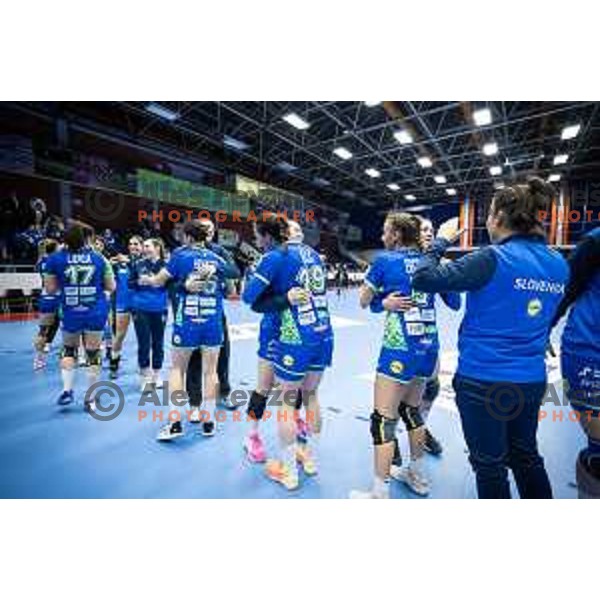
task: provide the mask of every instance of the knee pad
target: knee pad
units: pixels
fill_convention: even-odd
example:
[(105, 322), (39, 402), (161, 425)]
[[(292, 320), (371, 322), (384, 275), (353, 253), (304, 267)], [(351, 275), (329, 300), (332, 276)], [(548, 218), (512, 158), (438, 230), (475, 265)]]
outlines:
[(440, 390), (440, 384), (439, 379), (440, 378), (436, 377), (427, 381), (423, 394), (423, 400), (429, 403), (433, 403), (438, 395)]
[(256, 420), (261, 420), (263, 416), (267, 403), (267, 396), (260, 394), (253, 390), (249, 403), (247, 413), (251, 417)]
[(77, 359), (78, 353), (78, 348), (75, 346), (69, 346), (65, 345), (62, 349), (61, 354), (61, 358), (68, 358)]
[(370, 429), (374, 445), (377, 446), (396, 441), (396, 435), (395, 435), (398, 419), (390, 419), (382, 415), (376, 410), (371, 415), (371, 427)]
[(399, 413), (402, 420), (405, 425), (408, 432), (409, 432), (423, 426), (424, 422), (419, 408), (415, 407), (402, 403), (399, 408)]
[(94, 367), (98, 367), (102, 365), (101, 353), (101, 349), (86, 349), (86, 353), (88, 361), (90, 366)]
[(586, 452), (582, 451), (578, 457), (576, 467), (576, 477), (578, 492), (578, 497), (581, 499), (600, 499), (600, 475), (591, 471), (588, 462)]

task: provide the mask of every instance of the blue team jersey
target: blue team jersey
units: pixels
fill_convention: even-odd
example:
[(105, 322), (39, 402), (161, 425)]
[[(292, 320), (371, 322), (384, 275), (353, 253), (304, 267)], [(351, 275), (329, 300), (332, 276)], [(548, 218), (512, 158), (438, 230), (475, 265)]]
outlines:
[(141, 277), (147, 275), (155, 275), (165, 266), (165, 262), (160, 259), (153, 261), (145, 258), (135, 261), (130, 267), (130, 276), (129, 287), (133, 292), (130, 304), (131, 309), (147, 312), (165, 312), (167, 309), (167, 292), (165, 286), (141, 285), (138, 282)]
[(412, 275), (423, 254), (417, 249), (400, 249), (382, 252), (376, 259), (365, 276), (365, 283), (378, 295), (384, 297), (394, 292), (411, 297), (415, 306), (407, 312), (386, 312), (382, 346), (383, 349), (413, 353), (428, 351), (437, 352), (439, 348), (438, 331), (436, 323), (435, 294), (412, 290)]
[(84, 248), (76, 252), (61, 250), (51, 255), (46, 262), (46, 273), (57, 278), (60, 290), (64, 321), (68, 321), (71, 317), (79, 320), (83, 318), (104, 315), (108, 309), (108, 302), (104, 288), (105, 279), (112, 278), (112, 268), (104, 256), (89, 248)]
[(463, 376), (484, 381), (526, 383), (546, 381), (545, 353), (548, 340), (549, 327), (564, 293), (569, 273), (567, 263), (559, 253), (547, 247), (545, 240), (526, 236), (513, 236), (504, 242), (490, 247), (496, 256), (496, 269), (490, 281), (481, 288), (467, 293), (465, 315), (459, 331), (459, 360), (457, 372)]
[[(595, 274), (588, 283), (585, 290), (576, 300), (569, 314), (562, 338), (562, 351), (574, 351), (581, 355), (600, 361), (600, 269)], [(600, 227), (588, 233), (586, 237), (590, 237), (600, 240)]]
[(293, 287), (302, 287), (311, 292), (311, 298), (306, 304), (288, 307), (274, 320), (265, 321), (265, 327), (273, 326), (277, 331), (277, 338), (280, 343), (296, 345), (307, 344), (319, 344), (333, 336), (330, 319), (326, 294), (326, 271), (318, 253), (308, 246), (298, 243), (289, 243), (265, 254), (247, 281), (243, 295), (243, 302), (252, 305), (265, 289), (270, 286), (276, 295), (285, 295)]
[(115, 308), (117, 312), (128, 312), (131, 308), (129, 282), (130, 271), (128, 262), (118, 262), (113, 266), (116, 286), (114, 294), (114, 298)]
[[(41, 313), (51, 313), (57, 311), (60, 305), (61, 297), (60, 292), (53, 293), (51, 294), (46, 291), (44, 285), (42, 285), (42, 289), (39, 297), (38, 308)], [(36, 269), (42, 278), (47, 274), (48, 255), (40, 259), (36, 265)]]
[[(181, 247), (174, 251), (166, 267), (167, 271), (174, 280), (176, 297), (175, 324), (193, 323), (200, 324), (210, 322), (222, 323), (224, 287), (226, 261), (215, 253), (202, 246), (194, 246), (190, 247)], [(204, 265), (213, 265), (215, 269), (213, 276), (203, 282), (202, 287), (198, 293), (191, 293), (186, 290), (185, 283)]]

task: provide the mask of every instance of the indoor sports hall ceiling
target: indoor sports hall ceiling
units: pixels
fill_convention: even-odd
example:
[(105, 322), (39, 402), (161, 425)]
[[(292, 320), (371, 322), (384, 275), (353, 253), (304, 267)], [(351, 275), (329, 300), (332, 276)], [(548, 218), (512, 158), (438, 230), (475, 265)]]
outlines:
[(64, 116), (68, 122), (79, 124), (90, 135), (98, 134), (189, 159), (223, 173), (238, 172), (302, 194), (341, 209), (356, 202), (379, 207), (446, 201), (466, 195), (488, 198), (495, 186), (533, 172), (553, 180), (591, 177), (600, 167), (600, 102), (457, 102), (402, 101), (344, 102), (174, 102), (114, 102), (12, 103), (9, 109), (33, 116)]

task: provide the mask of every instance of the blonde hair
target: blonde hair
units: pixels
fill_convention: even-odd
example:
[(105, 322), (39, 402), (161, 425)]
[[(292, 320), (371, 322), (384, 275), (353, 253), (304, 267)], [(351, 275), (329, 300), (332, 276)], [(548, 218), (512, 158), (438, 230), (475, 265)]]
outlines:
[(420, 235), (421, 221), (418, 216), (403, 212), (389, 212), (386, 218), (386, 222), (390, 225), (392, 229), (399, 237), (403, 246), (414, 247), (422, 249)]

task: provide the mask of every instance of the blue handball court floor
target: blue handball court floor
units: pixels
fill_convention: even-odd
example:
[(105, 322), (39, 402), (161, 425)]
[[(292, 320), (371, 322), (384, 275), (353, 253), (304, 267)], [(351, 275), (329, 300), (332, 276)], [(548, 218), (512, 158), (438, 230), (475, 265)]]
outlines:
[[(265, 478), (261, 465), (248, 465), (241, 446), (248, 426), (244, 418), (235, 423), (230, 412), (214, 438), (203, 438), (195, 425), (189, 425), (183, 438), (167, 444), (155, 441), (158, 425), (149, 418), (139, 420), (139, 380), (137, 375), (135, 334), (132, 327), (127, 336), (119, 381), (127, 399), (122, 413), (113, 421), (100, 422), (83, 412), (81, 404), (87, 385), (86, 369), (78, 369), (76, 386), (78, 405), (62, 412), (55, 403), (61, 388), (58, 361), (59, 333), (45, 372), (32, 372), (34, 321), (0, 323), (0, 363), (4, 389), (0, 403), (0, 498), (347, 498), (351, 489), (368, 487), (372, 479), (372, 454), (368, 420), (371, 409), (373, 374), (382, 333), (382, 317), (359, 309), (356, 290), (349, 290), (340, 297), (331, 293), (330, 304), (336, 335), (333, 367), (327, 372), (321, 390), (324, 424), (320, 447), (320, 472), (315, 478), (303, 479), (300, 489), (290, 494)], [(456, 338), (461, 316), (440, 305), (439, 316), (442, 344), (442, 391), (430, 415), (429, 427), (445, 446), (443, 456), (425, 458), (432, 485), (431, 498), (474, 498), (475, 489), (450, 383), (456, 360)], [(576, 456), (584, 441), (578, 425), (568, 420), (568, 407), (548, 406), (556, 414), (541, 421), (539, 435), (540, 450), (545, 459), (556, 498), (576, 498), (574, 468)], [(230, 372), (232, 387), (251, 391), (255, 383), (258, 317), (239, 302), (226, 302), (232, 341)], [(269, 420), (262, 427), (270, 452), (276, 451), (275, 420)], [(400, 483), (392, 483), (392, 498), (415, 499), (414, 495)], [(549, 364), (550, 382), (561, 380), (556, 364)], [(400, 434), (401, 444), (406, 455), (406, 435)], [(101, 380), (109, 379), (105, 368)], [(164, 378), (169, 363), (167, 351)], [(562, 422), (556, 413), (563, 411)]]

